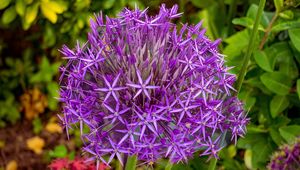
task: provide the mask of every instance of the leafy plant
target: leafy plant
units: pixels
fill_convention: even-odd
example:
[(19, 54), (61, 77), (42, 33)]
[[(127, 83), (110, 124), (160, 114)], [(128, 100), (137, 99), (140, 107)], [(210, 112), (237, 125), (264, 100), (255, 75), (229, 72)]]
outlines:
[[(264, 12), (259, 27), (259, 34), (256, 38), (256, 49), (247, 70), (247, 75), (242, 87), (241, 94), (246, 93), (249, 95), (239, 95), (240, 98), (246, 102), (246, 105), (251, 105), (249, 112), (252, 124), (248, 126), (249, 131), (245, 138), (241, 138), (238, 142), (238, 149), (245, 149), (247, 153), (252, 153), (247, 155), (251, 157), (250, 162), (246, 162), (249, 158), (244, 160), (248, 168), (257, 168), (264, 169), (274, 149), (285, 141), (293, 140), (299, 133), (299, 116), (292, 113), (299, 111), (300, 106), (296, 88), (296, 84), (299, 73), (299, 49), (297, 49), (300, 32), (296, 27), (300, 25), (299, 15), (299, 11), (294, 8), (294, 5), (288, 4), (282, 0), (275, 0), (274, 5), (277, 9), (273, 12)], [(244, 50), (248, 42), (249, 32), (253, 27), (254, 15), (257, 11), (257, 6), (253, 3), (248, 9), (246, 17), (242, 17), (233, 19), (233, 23), (244, 27), (241, 31), (237, 32), (226, 39), (227, 46), (225, 47), (224, 52), (228, 57), (229, 65), (240, 65), (245, 52)], [(232, 71), (236, 73), (241, 69), (237, 67)], [(229, 161), (225, 159), (224, 162), (230, 162)]]

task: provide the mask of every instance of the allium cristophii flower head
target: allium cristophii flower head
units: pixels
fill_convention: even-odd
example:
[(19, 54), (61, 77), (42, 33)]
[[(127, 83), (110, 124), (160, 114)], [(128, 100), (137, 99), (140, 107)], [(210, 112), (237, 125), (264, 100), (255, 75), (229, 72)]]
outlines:
[[(216, 157), (223, 146), (222, 142), (226, 134), (234, 141), (245, 133), (245, 127), (248, 121), (244, 113), (242, 103), (235, 97), (229, 96), (236, 77), (228, 72), (229, 68), (224, 65), (224, 56), (218, 53), (217, 46), (220, 41), (211, 42), (205, 35), (205, 30), (201, 28), (201, 22), (195, 26), (184, 25), (178, 30), (171, 20), (181, 16), (177, 11), (177, 5), (168, 10), (165, 5), (161, 5), (159, 14), (155, 16), (147, 16), (147, 10), (136, 9), (132, 11), (125, 8), (117, 18), (103, 17), (101, 13), (97, 15), (95, 20), (91, 20), (91, 31), (88, 35), (88, 41), (82, 45), (78, 43), (73, 51), (64, 45), (61, 51), (67, 60), (67, 64), (61, 68), (61, 100), (64, 104), (62, 120), (64, 125), (68, 130), (74, 124), (79, 126), (81, 130), (85, 124), (89, 129), (88, 134), (82, 134), (85, 145), (83, 150), (91, 154), (92, 158), (109, 164), (115, 156), (122, 164), (127, 156), (137, 155), (139, 160), (151, 164), (161, 158), (169, 158), (172, 162), (187, 161), (195, 152), (202, 150), (201, 155), (208, 155)], [(105, 160), (105, 155), (110, 158)]]
[(298, 137), (293, 144), (286, 144), (281, 146), (277, 152), (276, 152), (272, 155), (270, 163), (268, 165), (268, 169), (271, 170), (294, 170), (299, 169), (300, 165), (300, 137)]

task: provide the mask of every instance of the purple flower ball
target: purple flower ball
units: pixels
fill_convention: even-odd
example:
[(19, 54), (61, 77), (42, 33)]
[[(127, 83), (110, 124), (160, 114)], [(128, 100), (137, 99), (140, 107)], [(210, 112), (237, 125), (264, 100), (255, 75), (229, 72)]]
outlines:
[(286, 144), (281, 146), (278, 151), (273, 154), (269, 163), (267, 167), (270, 170), (294, 170), (299, 169), (300, 165), (300, 137), (298, 137), (293, 144)]
[[(64, 105), (63, 114), (60, 118), (68, 133), (68, 129), (79, 126), (84, 144), (83, 150), (91, 155), (91, 159), (109, 164), (115, 156), (123, 164), (125, 158), (134, 154), (144, 163), (152, 164), (158, 159), (167, 158), (174, 163), (188, 160), (196, 151), (201, 151), (200, 156), (205, 155), (216, 157), (224, 145), (224, 136), (230, 136), (232, 140), (236, 142), (238, 136), (244, 136), (248, 120), (244, 113), (242, 103), (235, 97), (231, 96), (235, 75), (228, 73), (229, 68), (224, 65), (224, 56), (218, 52), (217, 47), (220, 41), (211, 42), (205, 35), (205, 30), (201, 28), (201, 22), (196, 25), (181, 25), (179, 29), (171, 20), (182, 16), (177, 11), (177, 5), (168, 10), (165, 5), (161, 5), (159, 14), (155, 16), (147, 16), (147, 9), (141, 10), (137, 8), (131, 11), (126, 8), (115, 18), (103, 17), (101, 12), (90, 23), (91, 31), (88, 35), (88, 41), (82, 45), (78, 44), (73, 51), (64, 45), (61, 51), (67, 60), (66, 64), (61, 67), (60, 87), (61, 101)], [(83, 125), (89, 129), (89, 133), (83, 133)]]

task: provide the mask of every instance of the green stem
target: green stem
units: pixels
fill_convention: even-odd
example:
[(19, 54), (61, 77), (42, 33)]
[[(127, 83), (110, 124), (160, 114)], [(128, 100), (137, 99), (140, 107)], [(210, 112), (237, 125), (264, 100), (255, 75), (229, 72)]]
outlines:
[(263, 10), (266, 2), (266, 0), (260, 0), (260, 1), (256, 17), (253, 29), (251, 33), (250, 39), (245, 56), (244, 58), (242, 67), (239, 73), (236, 85), (236, 96), (240, 90), (244, 79), (246, 74), (249, 61), (252, 53), (255, 47), (254, 48), (255, 43), (255, 39), (258, 31), (258, 28), (262, 14), (263, 14)]
[(135, 170), (136, 168), (137, 160), (137, 156), (135, 155), (131, 155), (133, 156), (129, 156), (127, 159), (126, 166), (125, 165), (125, 170)]
[(217, 159), (215, 158), (211, 158), (209, 165), (208, 170), (215, 170), (216, 169)]
[(233, 31), (233, 27), (232, 20), (236, 13), (237, 4), (237, 0), (232, 0), (232, 3), (230, 5), (228, 14), (227, 25), (228, 26), (227, 29), (227, 36), (231, 35)]

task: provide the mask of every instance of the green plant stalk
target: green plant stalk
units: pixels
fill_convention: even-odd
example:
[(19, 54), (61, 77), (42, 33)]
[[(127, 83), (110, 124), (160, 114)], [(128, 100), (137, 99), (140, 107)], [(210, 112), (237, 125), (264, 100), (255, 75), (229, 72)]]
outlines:
[(231, 34), (233, 31), (233, 27), (232, 20), (236, 13), (237, 4), (237, 0), (232, 0), (232, 1), (229, 8), (227, 23), (227, 34), (226, 36), (232, 35)]
[(135, 170), (136, 169), (137, 159), (137, 155), (131, 155), (133, 156), (129, 156), (127, 159), (126, 166), (125, 165), (125, 170)]
[(209, 165), (208, 170), (215, 170), (217, 162), (217, 159), (215, 158), (211, 158)]
[(237, 95), (238, 94), (240, 90), (244, 79), (246, 74), (249, 61), (253, 51), (255, 47), (255, 40), (258, 30), (258, 28), (263, 11), (265, 6), (266, 0), (260, 0), (258, 10), (255, 21), (253, 29), (251, 33), (250, 39), (249, 42), (246, 53), (244, 58), (242, 67), (238, 75), (238, 77), (235, 88), (236, 90), (235, 95)]

